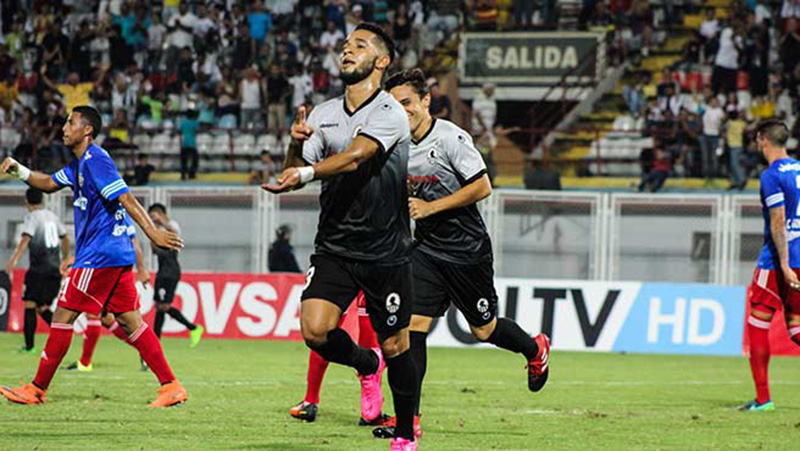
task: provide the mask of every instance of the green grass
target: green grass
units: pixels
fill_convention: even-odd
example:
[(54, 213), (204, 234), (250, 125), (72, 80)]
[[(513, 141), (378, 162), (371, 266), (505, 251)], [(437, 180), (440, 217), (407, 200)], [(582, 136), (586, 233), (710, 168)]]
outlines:
[[(495, 349), (430, 349), (427, 381), (423, 396), (423, 450), (617, 449), (794, 449), (800, 428), (800, 359), (774, 358), (771, 369), (773, 396), (776, 412), (738, 412), (731, 408), (754, 397), (746, 359), (555, 352), (552, 358), (552, 371), (548, 385), (539, 395), (527, 392), (523, 358)], [(206, 340), (196, 350), (188, 350), (188, 340), (164, 339), (165, 349), (175, 371), (191, 395), (188, 404), (170, 409), (149, 409), (145, 404), (154, 398), (157, 385), (152, 374), (140, 372), (136, 353), (109, 335), (101, 337), (92, 373), (58, 372), (44, 406), (22, 406), (0, 402), (0, 449), (149, 449), (380, 450), (388, 450), (389, 442), (372, 439), (369, 429), (355, 426), (359, 413), (359, 388), (353, 371), (332, 365), (324, 382), (320, 414), (314, 424), (301, 423), (288, 416), (288, 408), (303, 397), (308, 353), (300, 343)], [(14, 352), (21, 344), (21, 335), (0, 334), (0, 382), (7, 385), (32, 378), (39, 358)], [(80, 351), (81, 338), (76, 336), (66, 362), (76, 359)], [(40, 350), (46, 337), (37, 335)]]

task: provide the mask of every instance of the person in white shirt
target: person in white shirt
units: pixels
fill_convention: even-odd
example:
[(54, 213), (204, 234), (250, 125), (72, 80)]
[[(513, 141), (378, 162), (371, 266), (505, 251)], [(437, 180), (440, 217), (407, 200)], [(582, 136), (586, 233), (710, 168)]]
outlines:
[(495, 86), (489, 82), (483, 85), (482, 90), (473, 101), (472, 106), (472, 132), (474, 136), (480, 137), (488, 134), (492, 135), (497, 112), (497, 103), (494, 96)]
[(715, 8), (710, 8), (706, 10), (706, 16), (701, 25), (699, 32), (702, 40), (701, 44), (702, 44), (704, 56), (704, 61), (707, 61), (716, 55), (716, 43), (715, 38), (719, 31), (719, 22), (715, 16)]
[(720, 35), (719, 46), (714, 62), (714, 66), (712, 76), (712, 90), (715, 95), (721, 92), (728, 93), (736, 91), (737, 80), (739, 65), (739, 53), (743, 49), (744, 45), (740, 30), (740, 26), (737, 25), (736, 30), (729, 26), (723, 29)]
[(337, 27), (335, 22), (330, 19), (327, 23), (327, 28), (321, 35), (319, 44), (320, 48), (325, 49), (334, 48), (338, 41), (343, 41), (345, 37), (342, 31)]
[(702, 168), (703, 176), (708, 180), (716, 176), (717, 172), (717, 157), (716, 152), (719, 145), (720, 135), (725, 115), (724, 110), (720, 107), (718, 97), (712, 96), (705, 107), (702, 118), (703, 126), (703, 134), (700, 140), (702, 159)]
[(167, 66), (170, 67), (177, 63), (180, 50), (184, 48), (193, 46), (193, 35), (195, 26), (198, 18), (189, 10), (187, 2), (181, 2), (179, 9), (179, 14), (171, 17), (167, 23), (170, 33), (168, 39), (169, 43), (169, 47), (167, 55)]
[(250, 68), (245, 71), (244, 77), (240, 83), (241, 115), (241, 126), (245, 128), (259, 128), (264, 127), (261, 120), (262, 100), (262, 82), (259, 78), (258, 73), (255, 68)]
[(163, 23), (159, 14), (152, 14), (152, 23), (147, 29), (148, 66), (151, 72), (155, 72), (159, 69), (163, 45), (167, 29)]
[(304, 104), (307, 97), (313, 93), (313, 82), (312, 78), (304, 68), (302, 65), (298, 64), (292, 76), (288, 80), (289, 84), (293, 87), (293, 92), (292, 105), (294, 110), (295, 110)]

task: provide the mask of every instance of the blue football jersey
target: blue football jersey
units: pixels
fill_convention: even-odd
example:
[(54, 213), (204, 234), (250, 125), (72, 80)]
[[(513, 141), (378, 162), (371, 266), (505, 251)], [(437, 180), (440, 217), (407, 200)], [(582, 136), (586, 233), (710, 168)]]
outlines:
[(800, 225), (800, 161), (789, 158), (774, 161), (762, 174), (760, 194), (763, 214), (765, 224), (764, 231), (764, 244), (758, 262), (758, 267), (762, 269), (775, 269), (780, 267), (779, 255), (772, 239), (770, 227), (770, 209), (783, 206), (785, 210), (786, 227), (789, 255), (789, 263), (792, 268), (800, 268)]
[(129, 233), (133, 226), (124, 208), (117, 199), (130, 190), (120, 176), (112, 159), (106, 151), (93, 143), (78, 160), (74, 160), (68, 165), (52, 175), (53, 181), (60, 186), (69, 187), (73, 190), (76, 244), (75, 268), (98, 268), (135, 265), (136, 255)]

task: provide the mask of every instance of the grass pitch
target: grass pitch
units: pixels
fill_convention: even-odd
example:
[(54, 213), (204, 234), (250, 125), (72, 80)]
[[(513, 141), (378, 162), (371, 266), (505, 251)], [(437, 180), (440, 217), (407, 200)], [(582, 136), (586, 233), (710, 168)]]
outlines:
[[(733, 407), (754, 397), (747, 361), (743, 358), (629, 355), (555, 352), (548, 386), (538, 394), (528, 393), (522, 357), (494, 349), (434, 349), (429, 350), (428, 374), (423, 395), (423, 438), (420, 445), (425, 450), (632, 449), (796, 449), (800, 426), (800, 359), (774, 358), (771, 369), (773, 399), (778, 409), (774, 412), (737, 412)], [(49, 402), (42, 406), (21, 406), (0, 402), (0, 449), (96, 449), (365, 450), (387, 450), (390, 443), (372, 438), (369, 428), (356, 427), (359, 414), (359, 387), (353, 371), (331, 364), (323, 387), (321, 408), (316, 423), (306, 424), (288, 417), (289, 408), (303, 397), (308, 353), (301, 343), (254, 341), (207, 340), (191, 351), (186, 340), (164, 339), (164, 347), (176, 373), (191, 395), (188, 404), (171, 409), (148, 409), (158, 384), (152, 374), (140, 372), (137, 353), (110, 335), (103, 335), (98, 345), (92, 373), (58, 371), (48, 395)], [(0, 383), (10, 386), (33, 377), (39, 358), (14, 352), (22, 343), (21, 335), (0, 333)], [(83, 339), (77, 335), (65, 363), (77, 359)], [(392, 411), (387, 381), (383, 378), (388, 410)], [(42, 349), (46, 336), (37, 336), (37, 348)]]

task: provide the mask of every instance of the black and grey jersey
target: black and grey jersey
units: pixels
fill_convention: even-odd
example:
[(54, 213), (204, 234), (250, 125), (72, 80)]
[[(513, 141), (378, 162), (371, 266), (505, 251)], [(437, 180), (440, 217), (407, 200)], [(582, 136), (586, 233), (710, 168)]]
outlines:
[(313, 130), (313, 134), (303, 145), (302, 157), (307, 164), (313, 164), (346, 150), (355, 137), (361, 135), (376, 142), (380, 149), (373, 157), (359, 166), (356, 171), (339, 175), (323, 180), (320, 201), (321, 210), (315, 244), (316, 252), (362, 261), (396, 263), (408, 261), (410, 248), (410, 231), (406, 183), (410, 134), (408, 118), (403, 108), (389, 93), (379, 90), (354, 111), (349, 111), (342, 96), (325, 102), (314, 108), (308, 118), (308, 124)]
[(30, 264), (29, 271), (38, 274), (59, 275), (60, 255), (60, 240), (66, 233), (66, 229), (53, 212), (45, 209), (38, 209), (27, 214), (23, 223), (21, 233), (30, 236), (29, 248)]
[[(486, 174), (486, 166), (479, 152), (474, 146), (472, 139), (468, 133), (449, 121), (434, 118), (429, 130), (418, 142), (412, 141), (410, 152), (408, 183), (411, 196), (430, 202), (453, 194), (458, 190)], [(438, 258), (455, 263), (470, 263), (490, 259), (492, 255), (490, 239), (476, 204), (464, 207), (448, 210), (416, 221), (415, 237), (417, 249)]]
[[(158, 264), (157, 278), (176, 280), (180, 280), (181, 274), (181, 268), (178, 259), (178, 252), (176, 251), (158, 247), (154, 247), (154, 252), (157, 256)], [(181, 235), (180, 225), (174, 220), (169, 220), (169, 228), (176, 234)]]

